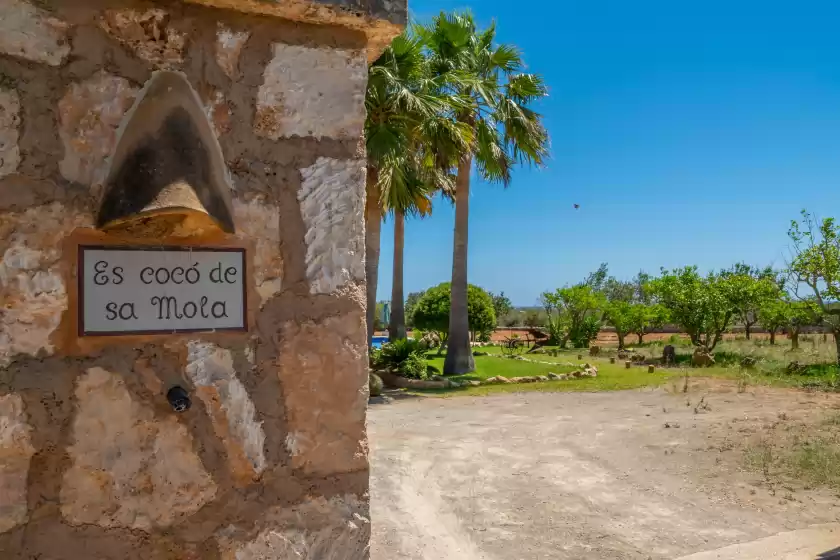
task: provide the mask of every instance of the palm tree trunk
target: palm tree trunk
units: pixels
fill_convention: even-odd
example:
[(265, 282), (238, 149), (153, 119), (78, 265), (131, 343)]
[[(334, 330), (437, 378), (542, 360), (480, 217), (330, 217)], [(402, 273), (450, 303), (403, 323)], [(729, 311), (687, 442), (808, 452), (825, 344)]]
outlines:
[(461, 161), (458, 168), (455, 199), (456, 209), (453, 250), (453, 268), (451, 286), (451, 301), (448, 346), (444, 366), (444, 375), (460, 375), (476, 370), (469, 339), (468, 298), (468, 243), (470, 176), (472, 160), (472, 155), (468, 154)]
[(381, 235), (381, 223), (382, 215), (380, 205), (380, 194), (378, 184), (378, 174), (375, 168), (368, 168), (367, 177), (365, 220), (366, 262), (367, 327), (368, 346), (371, 345), (374, 331), (376, 311), (376, 302)]
[(404, 236), (405, 218), (402, 212), (395, 211), (394, 232), (394, 248), (392, 294), (391, 299), (391, 313), (389, 329), (389, 336), (391, 341), (406, 338), (403, 277), (404, 263)]

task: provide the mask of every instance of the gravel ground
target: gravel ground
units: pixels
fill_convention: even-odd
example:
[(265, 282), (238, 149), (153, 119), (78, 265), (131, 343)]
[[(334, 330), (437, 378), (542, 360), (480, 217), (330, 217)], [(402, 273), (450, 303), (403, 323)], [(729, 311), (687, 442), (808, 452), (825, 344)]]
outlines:
[[(605, 393), (513, 394), (479, 398), (408, 398), (370, 406), (369, 426), (372, 452), (373, 560), (395, 560), (670, 559), (706, 552), (702, 558), (811, 558), (840, 544), (840, 526), (835, 525), (840, 518), (840, 500), (832, 491), (769, 488), (758, 474), (742, 470), (743, 442), (780, 417), (790, 422), (820, 418), (840, 407), (840, 400), (826, 395), (763, 388), (739, 395), (730, 385), (694, 385), (688, 395), (652, 390)], [(702, 395), (707, 408), (695, 409)], [(788, 552), (777, 552), (782, 538)]]

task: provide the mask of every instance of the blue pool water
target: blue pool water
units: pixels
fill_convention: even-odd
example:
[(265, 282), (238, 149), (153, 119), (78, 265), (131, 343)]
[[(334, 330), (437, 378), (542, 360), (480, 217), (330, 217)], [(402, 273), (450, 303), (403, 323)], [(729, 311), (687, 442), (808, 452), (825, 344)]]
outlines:
[(388, 337), (384, 336), (374, 336), (372, 339), (372, 346), (377, 349), (381, 348), (383, 344), (387, 343), (389, 341)]

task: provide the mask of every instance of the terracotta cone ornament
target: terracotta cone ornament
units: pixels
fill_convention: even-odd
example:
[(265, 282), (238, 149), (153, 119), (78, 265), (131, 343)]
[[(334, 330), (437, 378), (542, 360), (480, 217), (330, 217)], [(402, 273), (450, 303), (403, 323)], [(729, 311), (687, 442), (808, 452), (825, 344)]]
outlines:
[(182, 73), (163, 71), (156, 73), (147, 84), (121, 127), (118, 143), (111, 159), (96, 227), (107, 231), (143, 237), (186, 237), (221, 232), (233, 233), (234, 229), (226, 168), (221, 149), (197, 95)]

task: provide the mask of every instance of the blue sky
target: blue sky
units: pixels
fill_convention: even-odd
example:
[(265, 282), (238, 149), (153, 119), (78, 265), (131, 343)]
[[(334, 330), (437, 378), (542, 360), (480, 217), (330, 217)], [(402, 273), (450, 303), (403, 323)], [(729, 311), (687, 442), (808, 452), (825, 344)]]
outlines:
[[(531, 71), (544, 75), (551, 96), (539, 106), (552, 139), (552, 156), (545, 170), (519, 169), (509, 189), (476, 181), (472, 185), (469, 267), (470, 282), (495, 292), (503, 291), (518, 305), (534, 305), (541, 292), (578, 281), (604, 261), (616, 277), (629, 278), (639, 271), (695, 264), (706, 270), (742, 262), (783, 267), (788, 253), (787, 228), (803, 207), (823, 217), (840, 215), (840, 33), (836, 32), (840, 3), (826, 1), (720, 0), (677, 2), (670, 0), (473, 0), (409, 0), (415, 19), (424, 22), (439, 11), (469, 7), (482, 24), (497, 20), (499, 41), (518, 45)], [(450, 280), (454, 208), (440, 201), (432, 217), (406, 223), (405, 294)], [(378, 300), (390, 299), (393, 243), (391, 223), (384, 224)]]

